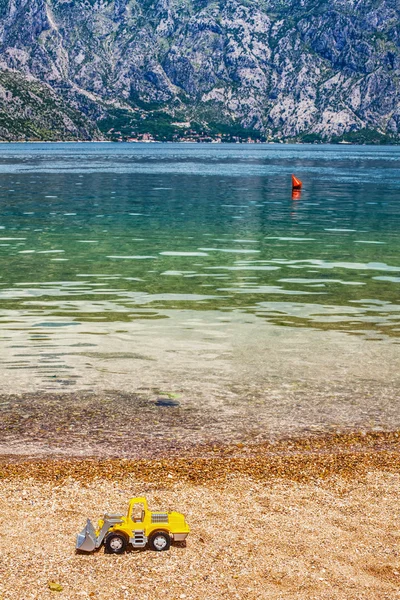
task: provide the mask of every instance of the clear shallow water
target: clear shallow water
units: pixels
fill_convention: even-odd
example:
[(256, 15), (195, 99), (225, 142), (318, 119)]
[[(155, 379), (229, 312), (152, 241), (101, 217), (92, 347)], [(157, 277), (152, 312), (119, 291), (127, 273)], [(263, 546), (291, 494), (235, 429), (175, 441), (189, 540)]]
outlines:
[[(272, 435), (347, 428), (400, 427), (399, 337), (400, 229), (400, 149), (345, 146), (96, 144), (0, 144), (0, 406), (4, 427), (2, 452), (27, 450), (20, 440), (48, 448), (53, 422), (64, 435), (61, 445), (66, 452), (72, 443), (86, 453), (90, 429), (98, 429), (101, 442), (108, 427), (111, 440), (115, 423), (125, 427), (121, 440), (129, 446), (133, 439), (183, 441), (262, 439)], [(165, 427), (165, 409), (153, 403), (160, 396), (178, 398), (182, 412)], [(300, 198), (291, 198), (291, 172), (305, 183)], [(56, 394), (62, 390), (73, 391), (72, 400)], [(10, 400), (6, 394), (14, 392), (27, 395)]]
[[(0, 453), (31, 452), (133, 453), (135, 447), (264, 439), (279, 435), (360, 428), (400, 428), (399, 320), (400, 246), (400, 149), (345, 146), (99, 144), (0, 144)], [(291, 198), (291, 172), (301, 178), (305, 186), (299, 198)], [(180, 405), (172, 409), (156, 403), (160, 396)]]
[[(160, 318), (163, 309), (244, 310), (278, 325), (326, 328), (377, 338), (399, 338), (400, 228), (400, 149), (395, 147), (283, 146), (117, 144), (0, 144), (0, 297), (3, 329), (17, 314), (38, 318), (35, 327), (71, 327), (78, 322), (128, 322), (135, 318)], [(291, 198), (290, 175), (294, 171), (305, 183), (300, 199)]]

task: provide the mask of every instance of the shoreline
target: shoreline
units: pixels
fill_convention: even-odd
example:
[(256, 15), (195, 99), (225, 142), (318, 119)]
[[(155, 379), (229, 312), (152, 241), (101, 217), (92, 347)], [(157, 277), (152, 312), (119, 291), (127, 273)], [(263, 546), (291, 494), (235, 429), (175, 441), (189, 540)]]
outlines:
[(400, 146), (400, 141), (389, 143), (363, 143), (363, 144), (345, 141), (335, 142), (322, 142), (284, 141), (252, 141), (254, 142), (241, 141), (235, 142), (229, 141), (205, 141), (183, 140), (177, 141), (155, 140), (115, 140), (105, 139), (103, 140), (0, 140), (0, 144), (102, 144), (106, 143), (115, 144), (173, 144), (214, 145), (247, 145), (252, 146), (257, 145), (291, 145), (295, 146), (299, 145), (312, 146), (352, 146), (361, 147), (365, 146), (380, 147), (389, 147)]
[(350, 433), (320, 434), (292, 438), (288, 437), (262, 443), (204, 444), (166, 449), (155, 452), (153, 456), (132, 457), (78, 456), (73, 454), (61, 456), (53, 455), (34, 457), (30, 455), (7, 453), (0, 454), (0, 477), (4, 479), (32, 479), (44, 482), (61, 482), (72, 478), (82, 482), (86, 482), (109, 477), (111, 472), (113, 481), (121, 480), (128, 476), (140, 478), (149, 483), (171, 484), (178, 481), (194, 484), (203, 484), (207, 482), (223, 482), (233, 474), (250, 477), (256, 480), (285, 479), (293, 481), (304, 481), (337, 476), (348, 478), (361, 478), (370, 469), (400, 473), (400, 431), (360, 432), (354, 431)]

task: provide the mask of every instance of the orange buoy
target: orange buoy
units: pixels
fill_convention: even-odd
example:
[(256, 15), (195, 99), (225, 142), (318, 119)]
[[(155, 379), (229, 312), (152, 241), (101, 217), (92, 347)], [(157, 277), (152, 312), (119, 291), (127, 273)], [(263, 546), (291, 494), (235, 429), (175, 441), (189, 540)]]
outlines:
[(302, 181), (297, 178), (292, 174), (292, 189), (295, 189), (300, 190), (302, 187)]

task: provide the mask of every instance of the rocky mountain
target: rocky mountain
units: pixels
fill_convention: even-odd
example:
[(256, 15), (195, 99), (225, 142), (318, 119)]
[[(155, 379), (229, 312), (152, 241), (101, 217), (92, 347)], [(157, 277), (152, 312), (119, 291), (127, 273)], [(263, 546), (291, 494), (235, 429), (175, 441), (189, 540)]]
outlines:
[(60, 140), (95, 139), (101, 139), (101, 136), (95, 124), (78, 109), (72, 107), (49, 87), (30, 77), (25, 77), (17, 73), (6, 71), (0, 71), (0, 139), (8, 141), (38, 139), (53, 141)]
[(400, 6), (398, 0), (26, 0), (0, 0), (0, 138), (5, 139), (124, 139), (145, 136), (159, 139), (206, 138), (236, 139), (259, 138), (322, 140), (348, 138), (395, 142), (400, 136)]

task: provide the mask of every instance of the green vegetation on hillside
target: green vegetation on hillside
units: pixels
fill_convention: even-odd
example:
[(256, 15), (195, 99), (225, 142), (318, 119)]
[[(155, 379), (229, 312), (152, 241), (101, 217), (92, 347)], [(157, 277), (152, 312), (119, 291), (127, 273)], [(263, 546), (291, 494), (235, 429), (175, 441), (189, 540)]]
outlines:
[(347, 132), (340, 136), (333, 136), (331, 140), (332, 143), (348, 142), (355, 144), (371, 144), (376, 145), (399, 144), (400, 140), (398, 136), (391, 135), (382, 133), (374, 129), (364, 128), (357, 131)]
[(79, 110), (70, 106), (49, 87), (36, 80), (30, 80), (18, 73), (11, 71), (0, 71), (0, 139), (7, 141), (42, 140), (46, 141), (96, 139), (100, 137), (98, 130)]
[(197, 119), (186, 121), (183, 115), (173, 117), (168, 113), (158, 110), (146, 112), (138, 108), (132, 111), (114, 109), (109, 112), (108, 116), (97, 123), (104, 136), (114, 141), (144, 140), (165, 141), (181, 141), (185, 140), (200, 141), (242, 142), (250, 140), (255, 141), (265, 141), (265, 135), (261, 132), (243, 127), (238, 123), (203, 122)]

